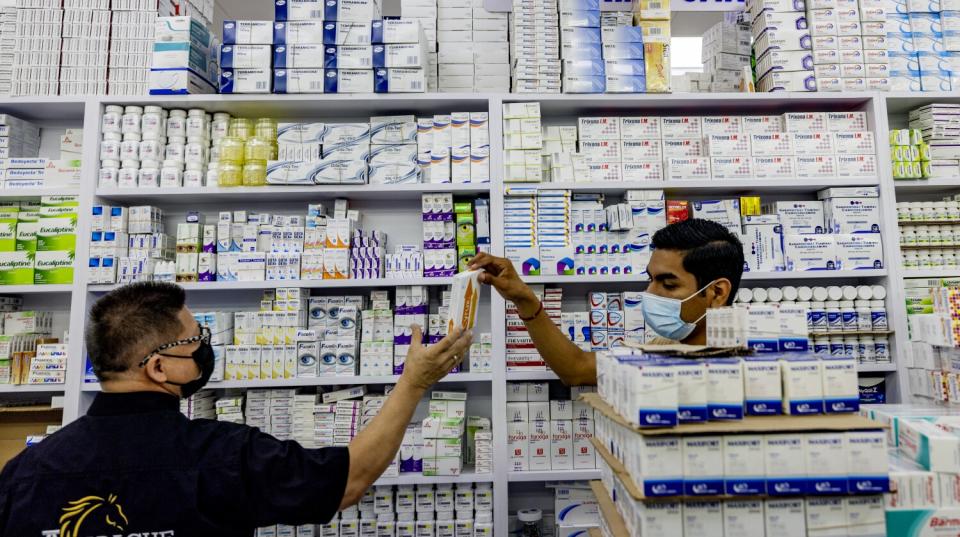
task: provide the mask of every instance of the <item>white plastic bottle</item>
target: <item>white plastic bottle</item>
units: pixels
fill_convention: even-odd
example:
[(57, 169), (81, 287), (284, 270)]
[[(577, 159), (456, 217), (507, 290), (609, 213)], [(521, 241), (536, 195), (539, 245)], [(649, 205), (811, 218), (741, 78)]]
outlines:
[(493, 519), (491, 511), (477, 511), (475, 519), (474, 529), (474, 533), (473, 537), (493, 537)]
[(853, 303), (856, 311), (857, 328), (855, 329), (859, 332), (869, 332), (873, 330), (870, 304), (870, 300), (858, 300)]
[(870, 313), (872, 329), (875, 332), (885, 332), (889, 330), (889, 327), (886, 308), (883, 300), (872, 300), (870, 303)]
[(123, 113), (123, 107), (115, 105), (107, 105), (102, 117), (101, 128), (102, 133), (121, 134), (121, 120)]
[(825, 307), (827, 327), (827, 331), (831, 333), (839, 333), (843, 331), (843, 324), (842, 315), (839, 301), (831, 300), (825, 303)]
[(856, 332), (858, 327), (857, 315), (857, 311), (855, 308), (855, 302), (852, 300), (844, 300), (839, 302), (841, 314), (842, 331), (847, 332)]
[(812, 332), (819, 333), (825, 333), (829, 331), (825, 302), (821, 301), (812, 301), (810, 304), (810, 308), (808, 311), (808, 326)]

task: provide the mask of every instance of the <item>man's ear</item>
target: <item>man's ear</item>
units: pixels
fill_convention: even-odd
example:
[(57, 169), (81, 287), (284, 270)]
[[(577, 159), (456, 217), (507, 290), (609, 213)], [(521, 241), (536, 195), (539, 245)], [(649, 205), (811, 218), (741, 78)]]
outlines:
[(165, 383), (168, 379), (163, 366), (163, 361), (159, 355), (152, 355), (143, 368), (148, 378), (159, 383)]
[(707, 307), (717, 308), (726, 306), (732, 290), (732, 284), (727, 278), (720, 278), (714, 282), (708, 287), (708, 291), (712, 291), (708, 296), (709, 302)]

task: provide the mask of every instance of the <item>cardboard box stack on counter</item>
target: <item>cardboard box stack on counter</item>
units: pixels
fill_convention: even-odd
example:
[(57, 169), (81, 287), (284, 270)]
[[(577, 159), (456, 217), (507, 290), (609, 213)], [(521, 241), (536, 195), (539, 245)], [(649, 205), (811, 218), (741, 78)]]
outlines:
[(368, 490), (359, 504), (336, 513), (332, 521), (321, 525), (277, 525), (258, 528), (255, 537), (352, 537), (382, 535), (400, 535), (404, 536), (427, 535), (493, 537), (492, 507), (493, 493), (491, 483), (448, 483), (435, 485), (430, 484), (387, 486), (378, 485)]
[(891, 157), (894, 179), (935, 179), (956, 177), (960, 172), (960, 147), (957, 142), (960, 138), (960, 128), (957, 123), (960, 118), (960, 105), (936, 103), (910, 111), (909, 116), (909, 129), (897, 129), (890, 132)]
[(219, 41), (209, 28), (198, 18), (187, 16), (177, 17), (158, 17), (156, 22), (149, 82), (149, 93), (153, 95), (216, 94), (219, 74), (217, 59), (220, 46)]
[(916, 537), (927, 534), (941, 526), (943, 520), (951, 520), (960, 515), (960, 472), (955, 455), (960, 447), (960, 424), (950, 408), (941, 406), (887, 405), (868, 405), (861, 408), (861, 415), (886, 424), (887, 441), (891, 448), (889, 460), (891, 492), (887, 498), (886, 518), (889, 535)]
[(30, 385), (65, 384), (67, 359), (67, 348), (54, 333), (54, 317), (60, 312), (40, 311), (21, 311), (22, 299), (14, 297), (1, 297), (0, 304), (3, 325), (0, 337), (0, 385)]
[[(437, 90), (444, 92), (489, 92), (508, 93), (510, 89), (510, 48), (508, 36), (508, 13), (487, 11), (480, 0), (465, 2), (461, 0), (432, 0), (438, 6), (434, 23), (436, 27), (437, 64), (439, 68)], [(403, 0), (404, 4), (410, 2), (423, 0)]]
[(510, 455), (510, 470), (514, 472), (533, 471), (588, 469), (596, 468), (596, 453), (591, 441), (594, 435), (594, 416), (592, 408), (578, 400), (580, 394), (592, 391), (592, 387), (570, 387), (570, 398), (550, 398), (548, 383), (507, 383), (507, 412), (508, 444)]
[[(636, 427), (671, 427), (681, 423), (740, 420), (753, 415), (812, 415), (856, 412), (860, 406), (855, 359), (844, 357), (817, 357), (801, 349), (789, 349), (782, 352), (761, 350), (757, 356), (745, 358), (714, 358), (698, 360), (677, 360), (654, 354), (646, 355), (628, 347), (615, 347), (598, 355), (598, 384), (600, 396)], [(747, 344), (769, 345), (776, 349), (777, 340), (770, 336), (773, 327), (758, 326), (763, 322), (754, 322), (746, 331)], [(709, 325), (711, 331), (722, 329), (722, 324), (714, 314)], [(712, 346), (725, 346), (726, 341), (712, 336), (707, 343)]]
[(216, 222), (209, 221), (204, 214), (189, 210), (184, 222), (176, 223), (176, 236), (165, 234), (162, 210), (155, 207), (94, 206), (90, 257), (91, 283), (124, 283), (153, 280), (187, 282), (230, 281), (295, 281), (300, 280), (450, 277), (466, 268), (466, 259), (489, 247), (489, 206), (484, 199), (454, 203), (450, 194), (436, 194), (450, 197), (447, 206), (459, 212), (449, 214), (449, 222), (424, 217), (424, 232), (421, 244), (395, 244), (392, 253), (387, 246), (387, 234), (378, 230), (363, 231), (361, 211), (349, 209), (348, 199), (337, 199), (331, 213), (325, 204), (310, 204), (305, 215), (281, 215), (240, 211), (221, 211)]
[[(809, 178), (859, 178), (876, 177), (878, 169), (874, 136), (868, 130), (866, 112), (812, 112), (765, 116), (580, 117), (577, 126), (543, 127), (539, 103), (509, 103), (504, 105), (505, 182), (648, 181), (778, 179)], [(574, 141), (578, 150), (572, 151)]]
[(278, 0), (275, 7), (275, 20), (226, 20), (223, 24), (224, 44), (220, 51), (220, 93), (421, 93), (427, 91), (428, 42), (418, 19), (383, 19), (380, 0), (365, 0), (347, 3), (314, 0), (292, 4)]

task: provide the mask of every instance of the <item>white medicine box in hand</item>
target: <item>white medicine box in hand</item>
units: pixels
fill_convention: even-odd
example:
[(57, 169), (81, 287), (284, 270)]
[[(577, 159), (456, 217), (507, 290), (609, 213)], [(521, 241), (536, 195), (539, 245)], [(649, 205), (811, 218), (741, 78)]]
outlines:
[(472, 330), (476, 323), (480, 292), (479, 271), (473, 270), (460, 273), (455, 276), (451, 288), (451, 300), (448, 312), (447, 333), (452, 333), (454, 328), (459, 327), (462, 331)]

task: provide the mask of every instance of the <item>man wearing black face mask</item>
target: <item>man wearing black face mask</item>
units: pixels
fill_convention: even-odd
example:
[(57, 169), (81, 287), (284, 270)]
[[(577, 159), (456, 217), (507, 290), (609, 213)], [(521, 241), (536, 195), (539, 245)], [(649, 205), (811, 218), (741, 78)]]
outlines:
[[(151, 283), (130, 284), (105, 296), (92, 307), (86, 335), (87, 350), (102, 388), (85, 415), (12, 460), (0, 475), (0, 537), (57, 536), (249, 537), (258, 526), (326, 523), (338, 510), (356, 503), (393, 459), (417, 405), (427, 389), (457, 364), (470, 344), (470, 333), (454, 333), (428, 348), (415, 342), (407, 354), (404, 371), (379, 414), (347, 447), (307, 449), (292, 441), (281, 441), (249, 426), (206, 420), (189, 420), (179, 412), (179, 399), (194, 394), (207, 383), (215, 366), (208, 329), (199, 326), (185, 305), (185, 292), (175, 284)], [(414, 341), (420, 341), (420, 328), (414, 328)]]

